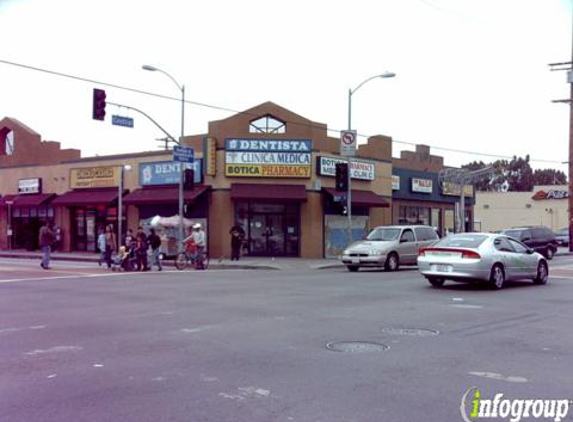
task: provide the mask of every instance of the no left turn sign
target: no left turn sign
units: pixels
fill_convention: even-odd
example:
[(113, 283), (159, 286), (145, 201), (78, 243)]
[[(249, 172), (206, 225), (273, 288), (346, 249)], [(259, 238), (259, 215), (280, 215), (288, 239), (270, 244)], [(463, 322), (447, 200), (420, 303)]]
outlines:
[(340, 154), (343, 156), (355, 156), (356, 150), (356, 139), (357, 135), (356, 131), (352, 130), (347, 130), (345, 131), (341, 131), (341, 135)]

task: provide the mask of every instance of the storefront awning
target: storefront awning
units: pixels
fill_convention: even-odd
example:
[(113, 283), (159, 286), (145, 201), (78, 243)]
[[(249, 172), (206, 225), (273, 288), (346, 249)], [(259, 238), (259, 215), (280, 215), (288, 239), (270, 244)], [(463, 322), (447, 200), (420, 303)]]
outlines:
[[(160, 203), (177, 203), (179, 196), (178, 186), (171, 186), (167, 187), (152, 187), (137, 189), (127, 195), (123, 199), (123, 203), (127, 205), (142, 205)], [(198, 186), (190, 190), (184, 191), (184, 198), (186, 202), (192, 202), (205, 192), (210, 189), (210, 186)]]
[[(351, 196), (352, 205), (364, 206), (373, 207), (389, 207), (390, 205), (386, 199), (386, 198), (371, 191), (359, 190), (354, 190), (353, 188)], [(322, 188), (326, 193), (332, 196), (340, 196), (344, 194), (333, 188)]]
[(264, 184), (231, 184), (231, 200), (263, 200), (287, 202), (306, 202), (307, 198), (306, 191), (306, 187), (302, 185)]
[(28, 206), (35, 207), (43, 205), (47, 203), (57, 195), (54, 194), (30, 194), (26, 195), (8, 195), (0, 199), (0, 206), (5, 207), (10, 201), (12, 206), (24, 207)]
[(104, 190), (93, 190), (78, 190), (66, 192), (52, 201), (52, 205), (63, 206), (75, 206), (98, 205), (107, 205), (117, 200), (118, 196), (118, 189)]

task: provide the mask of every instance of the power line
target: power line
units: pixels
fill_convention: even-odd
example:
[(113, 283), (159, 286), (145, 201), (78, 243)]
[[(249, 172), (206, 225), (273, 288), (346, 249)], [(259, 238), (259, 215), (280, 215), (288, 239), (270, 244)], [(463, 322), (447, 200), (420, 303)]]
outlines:
[[(164, 99), (181, 102), (181, 98), (151, 92), (139, 89), (96, 80), (33, 66), (0, 59), (0, 63), (25, 69), (45, 73), (51, 75), (99, 85)], [(485, 157), (511, 160), (514, 156), (507, 156), (471, 151), (442, 147), (436, 146), (432, 144), (421, 142), (411, 142), (392, 139), (392, 142), (410, 146), (415, 146), (421, 144), (427, 145), (436, 150), (462, 154)], [(201, 107), (237, 114), (258, 117), (256, 114), (246, 111), (240, 111), (225, 107), (195, 101), (185, 100), (185, 103)], [(316, 124), (312, 122), (307, 124), (297, 122), (285, 121), (289, 124), (316, 128), (323, 128), (324, 124)], [(530, 157), (530, 162), (534, 162), (552, 164), (563, 164), (562, 160), (556, 160), (534, 159)], [(340, 134), (343, 130), (328, 128), (327, 131)], [(357, 136), (367, 139), (371, 136), (363, 134), (357, 134)]]

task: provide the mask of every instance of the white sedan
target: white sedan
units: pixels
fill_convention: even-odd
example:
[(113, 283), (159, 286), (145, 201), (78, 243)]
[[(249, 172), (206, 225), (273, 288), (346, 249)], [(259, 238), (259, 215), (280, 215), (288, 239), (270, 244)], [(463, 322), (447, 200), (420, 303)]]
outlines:
[(461, 282), (488, 281), (494, 289), (502, 289), (506, 280), (517, 280), (530, 279), (537, 284), (547, 284), (549, 272), (547, 260), (540, 254), (534, 251), (515, 239), (503, 235), (487, 233), (461, 233), (445, 237), (429, 247), (421, 249), (417, 261), (420, 273), (435, 287), (442, 286), (446, 280)]

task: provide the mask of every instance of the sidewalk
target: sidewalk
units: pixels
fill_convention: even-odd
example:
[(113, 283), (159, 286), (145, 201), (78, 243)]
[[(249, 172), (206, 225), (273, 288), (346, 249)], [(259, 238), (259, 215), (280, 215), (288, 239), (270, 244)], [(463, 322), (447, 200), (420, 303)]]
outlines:
[[(209, 268), (214, 269), (252, 269), (275, 270), (289, 270), (310, 269), (315, 270), (331, 268), (343, 268), (343, 266), (337, 259), (314, 259), (292, 258), (248, 257), (241, 258), (241, 261), (232, 261), (228, 258), (215, 258), (211, 257)], [(75, 252), (71, 253), (55, 251), (51, 255), (51, 260), (56, 261), (92, 262), (97, 264), (100, 255), (96, 253)], [(0, 251), (0, 258), (8, 258), (41, 259), (41, 253), (37, 251), (12, 250), (14, 251)], [(164, 267), (173, 267), (173, 260), (163, 260)]]

